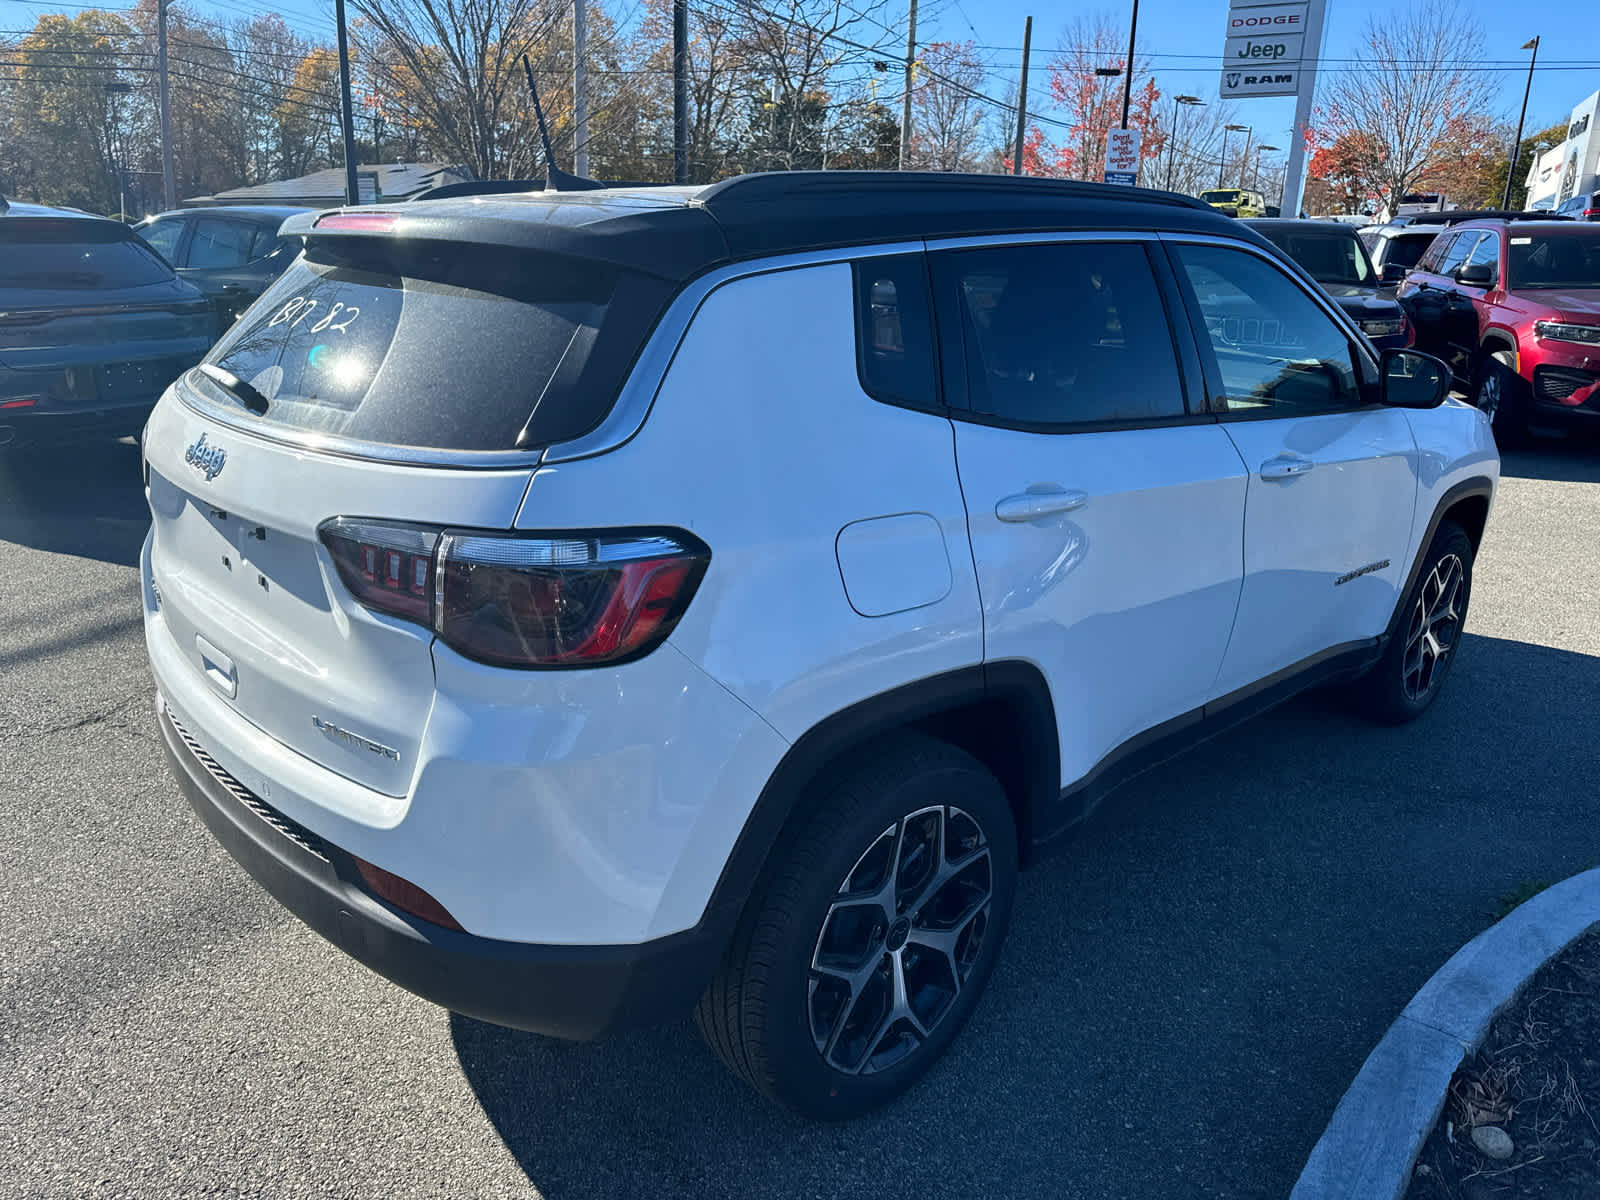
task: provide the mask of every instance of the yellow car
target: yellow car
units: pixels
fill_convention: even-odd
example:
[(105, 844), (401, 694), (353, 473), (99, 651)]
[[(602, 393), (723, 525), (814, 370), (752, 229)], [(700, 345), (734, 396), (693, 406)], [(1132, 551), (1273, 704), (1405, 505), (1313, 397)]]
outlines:
[(1267, 216), (1264, 198), (1259, 191), (1240, 189), (1215, 189), (1202, 192), (1199, 198), (1227, 215), (1242, 218)]

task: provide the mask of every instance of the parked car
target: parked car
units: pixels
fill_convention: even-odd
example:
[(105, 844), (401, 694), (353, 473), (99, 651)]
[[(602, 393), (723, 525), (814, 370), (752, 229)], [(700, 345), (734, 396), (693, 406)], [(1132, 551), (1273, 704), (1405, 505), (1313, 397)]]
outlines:
[(1261, 217), (1266, 215), (1266, 204), (1261, 192), (1247, 189), (1215, 189), (1201, 192), (1200, 199), (1229, 217)]
[(1443, 358), (1492, 422), (1498, 439), (1516, 439), (1530, 421), (1540, 425), (1600, 429), (1600, 228), (1584, 222), (1482, 220), (1466, 223), (1440, 235), (1401, 289), (1418, 326), (1418, 344)]
[(1579, 220), (1595, 221), (1600, 220), (1600, 193), (1578, 193), (1566, 201), (1555, 210), (1557, 215)]
[(210, 304), (120, 222), (76, 211), (0, 199), (0, 445), (12, 449), (100, 435), (115, 437), (137, 433), (164, 387), (198, 362), (215, 339), (216, 323)]
[(1379, 348), (1406, 347), (1413, 343), (1413, 330), (1393, 290), (1384, 286), (1355, 230), (1347, 224), (1326, 221), (1283, 219), (1253, 219), (1248, 224), (1308, 272)]
[(299, 252), (299, 238), (279, 237), (278, 229), (287, 218), (309, 210), (303, 207), (273, 206), (214, 206), (172, 211), (153, 216), (136, 226), (136, 231), (184, 277), (214, 300), (224, 329), (280, 275)]
[(346, 952), (417, 993), (480, 1019), (574, 1039), (691, 1010), (721, 1060), (764, 1094), (811, 1116), (848, 1117), (900, 1095), (944, 1049), (975, 1008), (1012, 918), (1018, 867), (1142, 765), (1312, 684), (1351, 679), (1363, 710), (1386, 722), (1415, 718), (1437, 698), (1453, 662), (1499, 464), (1485, 421), (1445, 395), (1444, 364), (1412, 351), (1376, 352), (1342, 310), (1255, 234), (1195, 201), (1161, 192), (999, 176), (784, 171), (693, 188), (483, 196), (303, 215), (285, 225), (307, 250), (162, 402), (143, 440), (153, 527), (142, 554), (143, 606), (163, 744), (182, 791), (224, 847), (279, 900)]

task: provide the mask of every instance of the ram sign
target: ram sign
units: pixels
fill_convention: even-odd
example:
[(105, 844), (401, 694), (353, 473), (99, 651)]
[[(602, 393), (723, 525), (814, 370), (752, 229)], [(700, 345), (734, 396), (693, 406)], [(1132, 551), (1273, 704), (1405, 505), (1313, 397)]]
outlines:
[(1222, 98), (1295, 95), (1298, 90), (1308, 16), (1309, 3), (1265, 4), (1235, 1), (1229, 11), (1220, 89)]

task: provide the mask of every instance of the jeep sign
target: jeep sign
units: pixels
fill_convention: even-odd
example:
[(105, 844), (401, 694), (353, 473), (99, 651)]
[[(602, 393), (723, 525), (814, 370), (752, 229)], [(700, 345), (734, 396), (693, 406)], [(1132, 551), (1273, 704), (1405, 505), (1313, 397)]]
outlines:
[(1222, 98), (1297, 95), (1310, 3), (1261, 3), (1250, 0), (1234, 0), (1229, 10), (1220, 90)]

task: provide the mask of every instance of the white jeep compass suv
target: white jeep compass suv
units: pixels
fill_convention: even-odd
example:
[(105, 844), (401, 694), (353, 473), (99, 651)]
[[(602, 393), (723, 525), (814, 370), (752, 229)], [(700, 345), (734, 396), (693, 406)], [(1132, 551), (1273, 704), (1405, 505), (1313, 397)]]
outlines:
[(159, 403), (143, 438), (153, 528), (143, 552), (144, 611), (162, 732), (176, 779), (219, 841), (267, 890), (326, 938), (402, 986), (467, 1015), (573, 1040), (690, 1010), (726, 1065), (768, 1096), (816, 1117), (850, 1116), (898, 1095), (940, 1054), (972, 1012), (1012, 919), (1017, 868), (1138, 767), (1310, 685), (1343, 680), (1380, 720), (1414, 718), (1438, 696), (1456, 651), (1499, 462), (1482, 415), (1445, 397), (1447, 368), (1409, 350), (1378, 354), (1312, 280), (1246, 227), (1182, 196), (1048, 180), (839, 172), (746, 176), (710, 186), (489, 196), (301, 215), (286, 223), (305, 253)]

